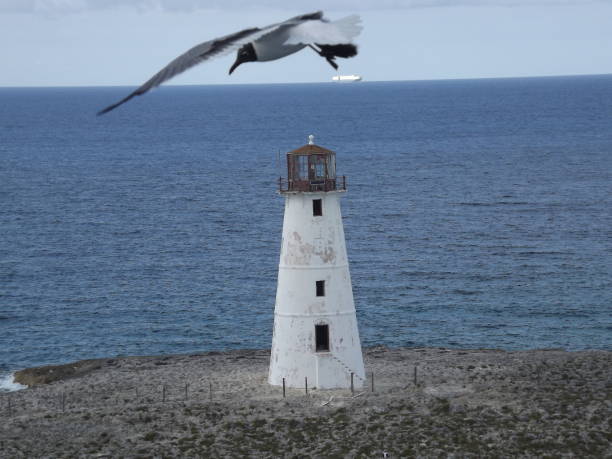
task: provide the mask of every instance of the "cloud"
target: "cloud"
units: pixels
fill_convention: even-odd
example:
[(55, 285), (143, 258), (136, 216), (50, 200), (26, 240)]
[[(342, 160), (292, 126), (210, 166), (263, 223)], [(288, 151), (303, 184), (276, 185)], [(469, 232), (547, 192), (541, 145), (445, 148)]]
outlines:
[(352, 0), (330, 0), (325, 2), (273, 0), (261, 0), (257, 2), (250, 0), (0, 0), (0, 13), (58, 14), (105, 10), (128, 9), (145, 12), (149, 11), (188, 12), (200, 10), (241, 10), (264, 9), (287, 10), (293, 12), (300, 11), (304, 12), (319, 9), (323, 9), (327, 11), (339, 11), (396, 10), (418, 8), (453, 7), (462, 6), (507, 6), (530, 5), (539, 6), (576, 5), (588, 3), (604, 3), (608, 0), (363, 0), (356, 2)]

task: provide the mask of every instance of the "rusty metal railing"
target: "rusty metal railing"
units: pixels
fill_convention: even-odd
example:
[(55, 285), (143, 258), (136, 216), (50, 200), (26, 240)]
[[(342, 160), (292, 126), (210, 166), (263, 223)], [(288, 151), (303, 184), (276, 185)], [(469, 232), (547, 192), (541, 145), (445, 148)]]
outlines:
[(289, 180), (279, 176), (278, 183), (278, 188), (279, 192), (295, 192), (299, 191), (304, 192), (317, 192), (340, 191), (346, 191), (346, 176), (340, 176), (333, 179), (309, 180)]

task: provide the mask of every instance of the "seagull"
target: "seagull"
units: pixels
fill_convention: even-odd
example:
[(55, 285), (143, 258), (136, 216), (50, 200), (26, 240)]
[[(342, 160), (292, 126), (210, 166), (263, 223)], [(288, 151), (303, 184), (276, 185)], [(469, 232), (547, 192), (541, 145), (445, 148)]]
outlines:
[(237, 49), (237, 58), (229, 70), (230, 76), (241, 63), (270, 61), (279, 59), (309, 47), (326, 60), (334, 69), (338, 69), (336, 57), (349, 58), (357, 55), (357, 46), (350, 42), (362, 31), (361, 21), (359, 15), (353, 15), (331, 22), (323, 17), (322, 10), (313, 13), (297, 16), (288, 20), (260, 28), (256, 27), (246, 29), (198, 44), (173, 60), (141, 86), (123, 99), (99, 111), (98, 116), (107, 113), (133, 98), (142, 95), (188, 69), (211, 58), (226, 55)]

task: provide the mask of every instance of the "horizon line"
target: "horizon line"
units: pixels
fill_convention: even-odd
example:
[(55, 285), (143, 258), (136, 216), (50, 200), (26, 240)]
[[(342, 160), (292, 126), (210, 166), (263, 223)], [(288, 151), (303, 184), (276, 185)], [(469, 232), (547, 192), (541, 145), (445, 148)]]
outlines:
[[(525, 79), (547, 78), (590, 77), (612, 76), (612, 73), (576, 73), (574, 74), (523, 75), (512, 76), (474, 77), (444, 78), (392, 80), (363, 80), (352, 84), (377, 83), (410, 82), (431, 82), (454, 81), (479, 80)], [(196, 83), (174, 84), (165, 84), (159, 87), (179, 87), (212, 86), (244, 86), (267, 85), (319, 84), (339, 84), (337, 81), (324, 81), (267, 82), (253, 83)], [(32, 89), (51, 88), (116, 88), (137, 87), (140, 85), (118, 84), (85, 84), (81, 85), (27, 85), (23, 86), (15, 85), (0, 85), (0, 89), (24, 89), (28, 88)]]

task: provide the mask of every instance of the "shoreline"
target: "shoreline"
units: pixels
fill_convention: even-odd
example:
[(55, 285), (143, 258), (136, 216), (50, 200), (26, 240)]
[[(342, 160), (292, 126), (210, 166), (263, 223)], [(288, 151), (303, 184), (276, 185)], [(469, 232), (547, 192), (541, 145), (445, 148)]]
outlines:
[[(140, 355), (120, 355), (113, 357), (100, 357), (77, 360), (64, 363), (39, 365), (5, 372), (2, 377), (8, 380), (10, 375), (14, 378), (6, 384), (21, 386), (17, 390), (22, 390), (30, 387), (82, 376), (91, 371), (102, 368), (109, 361), (127, 359), (159, 359), (178, 358), (188, 356), (201, 356), (248, 352), (268, 352), (268, 349), (226, 349), (178, 354)], [(604, 349), (586, 349), (568, 350), (564, 348), (543, 348), (510, 350), (491, 348), (468, 349), (464, 348), (428, 347), (421, 348), (415, 347), (392, 347), (384, 345), (376, 345), (362, 348), (364, 353), (371, 349), (383, 348), (391, 350), (395, 349), (416, 350), (426, 349), (431, 350), (441, 350), (461, 352), (468, 351), (472, 352), (477, 351), (485, 352), (489, 351), (500, 352), (562, 352), (569, 353), (594, 352), (612, 352)]]
[[(192, 456), (198, 457), (239, 456), (315, 456), (372, 457), (387, 452), (393, 457), (445, 455), (478, 456), (528, 456), (550, 454), (562, 457), (598, 457), (612, 454), (612, 352), (599, 350), (577, 351), (549, 350), (508, 351), (487, 349), (473, 350), (437, 348), (388, 348), (381, 346), (363, 349), (367, 380), (365, 386), (353, 393), (349, 390), (288, 389), (284, 399), (281, 388), (267, 385), (269, 350), (239, 350), (182, 355), (99, 359), (21, 370), (19, 380), (33, 384), (29, 389), (0, 393), (1, 449), (10, 457), (72, 456), (127, 457)], [(374, 374), (374, 393), (369, 384)]]
[(12, 371), (10, 372), (2, 373), (0, 376), (0, 393), (8, 393), (26, 389), (29, 386), (21, 385), (15, 381), (15, 377), (16, 371)]

